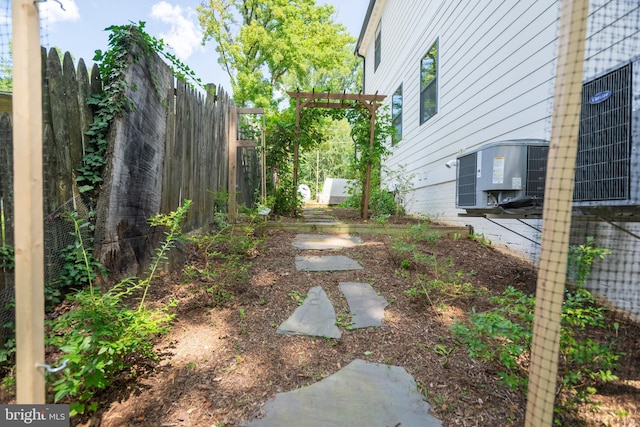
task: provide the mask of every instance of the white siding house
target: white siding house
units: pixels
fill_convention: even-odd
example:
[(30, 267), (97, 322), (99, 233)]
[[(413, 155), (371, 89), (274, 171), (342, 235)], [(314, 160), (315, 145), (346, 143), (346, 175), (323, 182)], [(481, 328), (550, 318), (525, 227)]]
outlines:
[[(541, 220), (496, 219), (497, 225), (486, 219), (459, 216), (465, 211), (456, 208), (456, 168), (449, 163), (461, 154), (493, 142), (517, 139), (550, 139), (555, 78), (560, 4), (558, 0), (508, 1), (439, 0), (371, 0), (355, 51), (364, 61), (364, 92), (384, 94), (389, 102), (394, 101), (393, 114), (402, 136), (385, 165), (392, 170), (404, 170), (413, 187), (406, 201), (409, 213), (426, 215), (443, 222), (469, 224), (496, 244), (512, 249), (535, 261), (539, 252)], [(640, 0), (592, 0), (590, 4), (585, 61), (584, 79), (589, 80), (640, 55)], [(620, 308), (640, 318), (640, 240), (606, 223), (574, 226), (574, 241), (584, 241), (584, 235), (596, 235), (598, 242), (606, 246), (610, 238), (615, 252), (607, 258), (607, 271), (597, 266), (590, 286)], [(640, 236), (639, 222), (623, 224), (627, 230)], [(634, 99), (634, 110), (640, 110), (640, 97)], [(635, 94), (640, 93), (640, 80), (638, 80)]]

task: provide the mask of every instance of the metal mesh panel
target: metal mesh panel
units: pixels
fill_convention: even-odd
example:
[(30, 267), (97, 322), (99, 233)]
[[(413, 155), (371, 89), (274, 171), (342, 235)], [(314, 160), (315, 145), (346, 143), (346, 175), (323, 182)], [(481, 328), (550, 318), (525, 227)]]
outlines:
[(462, 157), (459, 159), (458, 172), (458, 185), (457, 189), (458, 201), (458, 206), (475, 206), (476, 202), (476, 152), (467, 156)]
[(528, 146), (527, 150), (526, 195), (543, 198), (544, 194), (545, 181), (548, 150), (548, 146)]
[(630, 163), (631, 97), (631, 63), (621, 68), (585, 84), (583, 88), (580, 126), (576, 164), (576, 176), (574, 194), (574, 201), (591, 201), (624, 200), (629, 198)]

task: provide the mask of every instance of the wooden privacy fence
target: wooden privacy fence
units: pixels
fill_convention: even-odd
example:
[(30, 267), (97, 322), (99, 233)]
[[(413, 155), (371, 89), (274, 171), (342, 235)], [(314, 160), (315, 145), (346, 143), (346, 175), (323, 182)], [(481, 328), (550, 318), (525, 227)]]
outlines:
[[(221, 87), (205, 95), (181, 82), (176, 83), (170, 68), (156, 55), (136, 54), (142, 49), (133, 43), (132, 60), (126, 73), (127, 95), (135, 105), (133, 111), (115, 120), (109, 132), (104, 180), (96, 205), (95, 253), (103, 264), (115, 274), (139, 274), (147, 265), (154, 248), (163, 236), (162, 232), (153, 231), (146, 221), (158, 212), (167, 213), (174, 210), (187, 199), (193, 200), (183, 229), (186, 233), (212, 223), (216, 203), (224, 205), (226, 201), (222, 195), (228, 193), (228, 167), (229, 113), (233, 103)], [(86, 99), (103, 90), (97, 65), (88, 73), (83, 59), (78, 60), (77, 69), (69, 52), (61, 60), (55, 48), (47, 52), (43, 48), (43, 141), (45, 282), (51, 284), (56, 282), (63, 263), (60, 254), (62, 249), (74, 243), (73, 226), (64, 217), (65, 212), (76, 211), (81, 215), (88, 213), (77, 190), (76, 171), (80, 166), (88, 141), (85, 134), (93, 119), (93, 112)], [(2, 207), (2, 245), (13, 247), (13, 145), (21, 142), (12, 140), (11, 110), (3, 107), (0, 113), (0, 203)], [(237, 151), (237, 202), (252, 206), (259, 175), (259, 163), (246, 160), (256, 158), (255, 149), (242, 148)], [(13, 297), (13, 275), (11, 269), (0, 269), (0, 303), (2, 307)], [(0, 323), (8, 320), (0, 312)]]

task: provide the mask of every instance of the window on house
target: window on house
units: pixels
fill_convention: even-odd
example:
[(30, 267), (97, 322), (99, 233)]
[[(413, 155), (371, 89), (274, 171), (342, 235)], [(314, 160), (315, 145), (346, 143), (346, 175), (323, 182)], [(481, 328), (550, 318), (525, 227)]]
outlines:
[(392, 123), (396, 130), (396, 134), (394, 140), (396, 143), (402, 139), (402, 115), (403, 103), (402, 96), (403, 98), (402, 89), (402, 83), (395, 92), (392, 97), (392, 103), (391, 107), (392, 113)]
[(420, 109), (420, 124), (425, 122), (436, 114), (438, 107), (437, 103), (438, 93), (437, 89), (438, 81), (438, 39), (436, 41), (421, 60)]
[(375, 49), (374, 68), (374, 72), (376, 71), (381, 60), (381, 26), (380, 22), (379, 22), (376, 29), (375, 38)]

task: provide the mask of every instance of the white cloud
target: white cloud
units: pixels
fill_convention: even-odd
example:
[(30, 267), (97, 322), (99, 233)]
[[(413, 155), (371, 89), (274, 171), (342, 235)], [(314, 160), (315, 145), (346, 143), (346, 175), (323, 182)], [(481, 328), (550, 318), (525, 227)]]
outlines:
[(180, 59), (185, 60), (191, 56), (195, 50), (202, 50), (201, 42), (203, 34), (194, 20), (195, 16), (195, 12), (190, 8), (183, 9), (179, 6), (173, 6), (169, 3), (165, 1), (161, 1), (152, 6), (151, 13), (151, 17), (155, 18), (166, 24), (170, 24), (170, 28), (168, 32), (164, 32), (160, 34), (161, 38), (174, 49), (176, 54)]
[(40, 16), (49, 24), (51, 24), (62, 21), (76, 21), (80, 19), (80, 12), (75, 0), (49, 0), (38, 3)]

